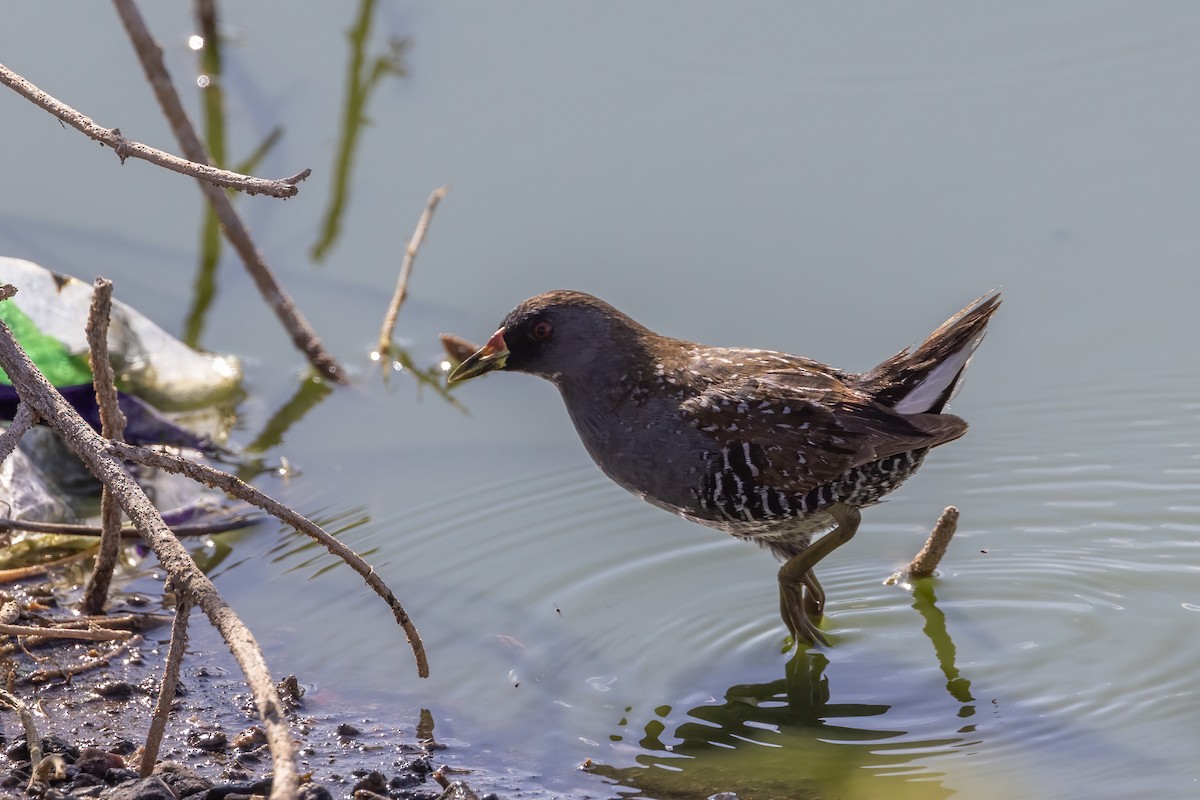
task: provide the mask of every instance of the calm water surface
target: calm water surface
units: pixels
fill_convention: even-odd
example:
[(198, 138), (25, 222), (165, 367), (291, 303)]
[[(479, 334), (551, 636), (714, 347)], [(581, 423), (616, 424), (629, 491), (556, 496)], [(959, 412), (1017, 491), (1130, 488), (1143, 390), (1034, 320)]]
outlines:
[[(295, 200), (238, 200), (263, 249), (329, 347), (356, 371), (356, 385), (320, 399), (265, 452), (298, 468), (291, 480), (260, 476), (258, 485), (326, 525), (374, 563), (420, 625), (434, 674), (421, 682), (391, 617), (350, 572), (273, 524), (240, 535), (213, 576), (262, 639), (275, 670), (298, 673), (326, 704), (364, 703), (404, 717), (428, 706), (453, 757), (551, 795), (778, 798), (1194, 797), (1199, 792), (1196, 669), (1200, 654), (1200, 386), (1196, 361), (1200, 114), (1192, 100), (1200, 75), (1200, 10), (1189, 3), (1136, 8), (1102, 3), (842, 8), (780, 4), (749, 15), (735, 7), (367, 4), (355, 9), (313, 4), (227, 8), (224, 76), (231, 161), (243, 159), (276, 124), (285, 134), (257, 171), (274, 176), (315, 169)], [(410, 232), (430, 189), (452, 182), (422, 252), (398, 333), (419, 365), (436, 364), (440, 330), (483, 339), (517, 300), (553, 287), (593, 291), (660, 332), (713, 343), (786, 349), (862, 370), (922, 337), (976, 295), (1000, 285), (1007, 299), (953, 409), (973, 423), (968, 437), (938, 450), (892, 500), (867, 512), (858, 538), (822, 565), (832, 647), (784, 656), (772, 560), (764, 552), (664, 514), (620, 492), (589, 464), (551, 387), (524, 376), (492, 376), (454, 393), (467, 414), (398, 373), (385, 383), (366, 358)], [(113, 157), (6, 92), (0, 248), (65, 272), (113, 277), (119, 295), (179, 334), (195, 301), (200, 196), (179, 177)], [(174, 149), (109, 7), (77, 7), (68, 21), (44, 5), (12, 7), (0, 38), (4, 63), (109, 126)], [(303, 366), (232, 259), (224, 257), (200, 330), (202, 346), (247, 360), (247, 393), (232, 440), (248, 445), (303, 386)], [(311, 257), (333, 197), (352, 51), (347, 31), (366, 8), (366, 64), (405, 37), (404, 76), (383, 77), (370, 98), (349, 171), (340, 234), (318, 264)], [(961, 508), (961, 527), (937, 580), (900, 587), (882, 581), (915, 553), (943, 506)], [(186, 85), (198, 74), (184, 8), (146, 8), (173, 71)]]

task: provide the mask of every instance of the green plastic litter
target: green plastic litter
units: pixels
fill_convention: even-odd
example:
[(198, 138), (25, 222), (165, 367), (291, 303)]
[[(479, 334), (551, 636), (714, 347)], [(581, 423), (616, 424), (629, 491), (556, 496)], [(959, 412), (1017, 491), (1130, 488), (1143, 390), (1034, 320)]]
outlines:
[[(92, 377), (86, 353), (73, 354), (57, 339), (41, 332), (35, 323), (10, 300), (0, 303), (0, 320), (6, 324), (34, 363), (54, 386), (66, 386), (91, 383)], [(8, 377), (0, 368), (0, 383), (12, 385)]]

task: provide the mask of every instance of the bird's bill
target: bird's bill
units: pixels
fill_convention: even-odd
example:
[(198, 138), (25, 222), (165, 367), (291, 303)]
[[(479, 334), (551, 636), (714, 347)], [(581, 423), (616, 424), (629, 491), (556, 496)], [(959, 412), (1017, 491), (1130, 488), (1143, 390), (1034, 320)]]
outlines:
[(464, 360), (451, 372), (447, 379), (449, 383), (461, 382), (504, 367), (510, 353), (503, 337), (504, 329), (500, 328), (492, 336), (484, 346)]

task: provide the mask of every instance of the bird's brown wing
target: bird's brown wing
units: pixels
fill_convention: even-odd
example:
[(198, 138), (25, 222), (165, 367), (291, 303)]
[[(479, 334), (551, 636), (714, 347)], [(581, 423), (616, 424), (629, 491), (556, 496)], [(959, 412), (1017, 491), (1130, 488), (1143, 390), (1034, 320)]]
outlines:
[(835, 481), (856, 467), (893, 455), (935, 446), (962, 436), (968, 426), (960, 418), (945, 414), (901, 415), (879, 404), (844, 380), (852, 376), (812, 368), (765, 371), (712, 383), (704, 391), (682, 404), (699, 428), (714, 435), (721, 447), (741, 452), (754, 465), (759, 483), (789, 494), (802, 495), (819, 486)]

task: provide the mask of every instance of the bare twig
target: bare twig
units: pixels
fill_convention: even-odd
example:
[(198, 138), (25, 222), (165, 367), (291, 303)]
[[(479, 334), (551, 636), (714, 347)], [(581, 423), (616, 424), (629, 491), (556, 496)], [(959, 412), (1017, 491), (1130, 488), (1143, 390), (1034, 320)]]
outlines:
[[(342, 384), (349, 382), (345, 372), (335, 359), (324, 350), (317, 335), (280, 285), (251, 238), (247, 228), (224, 190), (202, 180), (198, 185), (210, 203), (229, 242), (238, 253), (261, 294), (280, 320), (296, 345), (322, 376)], [(158, 100), (185, 155), (193, 161), (209, 163), (208, 155), (185, 111), (163, 62), (161, 49), (152, 38), (133, 0), (112, 0)]]
[(944, 510), (922, 549), (911, 562), (907, 569), (909, 575), (913, 577), (927, 577), (933, 574), (945, 553), (952, 537), (956, 531), (959, 514), (958, 508), (949, 505)]
[(387, 602), (398, 622), (404, 630), (416, 660), (420, 677), (428, 677), (429, 668), (422, 641), (414, 624), (396, 597), (370, 565), (347, 546), (311, 521), (252, 486), (229, 474), (189, 460), (156, 450), (115, 442), (108, 442), (109, 452), (118, 458), (180, 474), (258, 507), (292, 527), (316, 540), (344, 561), (363, 577), (368, 586)]
[(89, 363), (92, 373), (102, 427), (101, 433), (105, 438), (123, 441), (126, 419), (119, 406), (114, 374), (108, 352), (107, 335), (112, 304), (112, 281), (97, 276), (94, 283), (94, 289), (86, 329), (87, 339), (89, 346)]
[[(0, 464), (13, 452), (21, 437), (37, 422), (37, 415), (25, 402), (19, 402), (13, 419), (3, 433), (0, 433)], [(0, 529), (9, 527), (0, 522)]]
[(886, 584), (903, 584), (907, 578), (924, 578), (932, 575), (943, 557), (956, 530), (959, 517), (959, 510), (953, 506), (946, 506), (922, 549), (905, 568), (895, 573), (885, 580)]
[(30, 756), (30, 765), (37, 765), (42, 759), (42, 750), (39, 735), (34, 722), (31, 710), (26, 703), (6, 690), (0, 688), (0, 700), (11, 707), (20, 716), (23, 727)]
[(49, 626), (29, 626), (6, 624), (0, 624), (0, 635), (27, 636), (34, 636), (46, 639), (66, 639), (92, 641), (107, 641), (128, 639), (132, 635), (129, 631), (117, 630), (76, 630), (60, 628)]
[(456, 364), (466, 359), (481, 347), (477, 344), (453, 333), (440, 333), (439, 338), (447, 357)]
[(407, 288), (413, 265), (437, 205), (449, 190), (449, 186), (445, 185), (431, 192), (425, 209), (407, 246), (396, 286), (382, 325), (377, 346), (377, 353), (382, 354), (389, 352), (391, 339), (400, 309), (407, 296)]
[(137, 158), (217, 186), (238, 190), (252, 195), (263, 194), (279, 198), (293, 197), (298, 191), (297, 184), (312, 172), (308, 169), (290, 178), (275, 180), (253, 177), (187, 160), (127, 138), (116, 128), (106, 128), (97, 124), (92, 119), (41, 90), (27, 80), (0, 64), (0, 82), (89, 137), (113, 149), (123, 164), (127, 157)]
[[(112, 282), (98, 276), (95, 281), (86, 329), (89, 351), (89, 360), (101, 423), (101, 435), (109, 439), (123, 441), (126, 419), (119, 407), (114, 374), (107, 349), (107, 334), (112, 302)], [(102, 488), (101, 506), (102, 536), (94, 567), (83, 594), (82, 605), (85, 613), (94, 614), (103, 611), (120, 550), (121, 510), (108, 486)]]
[[(68, 619), (58, 619), (46, 621), (47, 625), (53, 626), (51, 630), (79, 630), (122, 631), (130, 634), (154, 627), (167, 619), (160, 615), (148, 614), (129, 614), (125, 615), (97, 617), (79, 617)], [(28, 647), (42, 645), (61, 637), (42, 635), (43, 631), (39, 628), (39, 633), (19, 638), (12, 642), (0, 645), (0, 656), (8, 655), (20, 650), (29, 653)], [(14, 623), (15, 619), (4, 622)]]
[(0, 570), (0, 585), (26, 579), (34, 576), (46, 574), (60, 567), (89, 558), (98, 551), (98, 545), (96, 545), (60, 558), (36, 564)]
[(62, 781), (67, 778), (66, 763), (62, 753), (49, 753), (37, 763), (32, 765), (29, 783), (27, 789), (27, 793), (37, 795), (40, 789), (48, 788), (50, 783)]
[(185, 593), (177, 590), (175, 616), (162, 682), (154, 713), (150, 725), (139, 771), (141, 777), (148, 777), (154, 768), (176, 692), (181, 664), (187, 644), (188, 628), (188, 619), (193, 605)]
[(430, 710), (422, 707), (419, 712), (419, 718), (417, 723), (415, 732), (418, 743), (428, 754), (435, 750), (444, 749), (445, 745), (439, 745), (434, 738), (434, 719)]
[(93, 627), (104, 629), (117, 629), (121, 626), (127, 626), (131, 629), (146, 629), (166, 619), (164, 615), (149, 613), (140, 613), (110, 616), (106, 615), (84, 616), (67, 619), (53, 619), (53, 624), (60, 628), (71, 629)]
[[(0, 435), (0, 464), (13, 452), (21, 437), (39, 420), (36, 414), (24, 401), (19, 401), (13, 419), (7, 427)], [(8, 300), (17, 293), (17, 288), (9, 284), (2, 284), (0, 288), (0, 301)], [(6, 526), (0, 525), (0, 530), (4, 530)]]
[[(0, 517), (0, 530), (7, 528), (26, 532), (78, 536), (98, 537), (102, 535), (102, 530), (99, 526), (70, 523), (58, 523)], [(170, 526), (172, 532), (177, 537), (189, 537), (213, 535), (243, 528), (255, 522), (258, 518), (244, 515), (238, 515), (206, 523), (188, 523)], [(136, 528), (126, 525), (119, 530), (123, 539), (140, 539), (141, 535)]]
[(92, 473), (114, 491), (123, 509), (153, 549), (159, 561), (180, 589), (189, 593), (223, 637), (242, 670), (267, 734), (273, 765), (272, 799), (287, 800), (295, 797), (297, 780), (294, 746), (284, 718), (284, 710), (261, 651), (253, 635), (171, 532), (141, 488), (107, 447), (125, 446), (104, 439), (92, 429), (35, 368), (5, 325), (0, 322), (0, 364), (25, 402), (60, 434), (63, 440), (81, 459)]
[(17, 683), (24, 685), (43, 683), (59, 678), (69, 679), (88, 671), (107, 665), (113, 658), (140, 644), (144, 640), (140, 635), (136, 635), (114, 645), (105, 652), (95, 657), (68, 667), (57, 669), (38, 670), (20, 678)]

